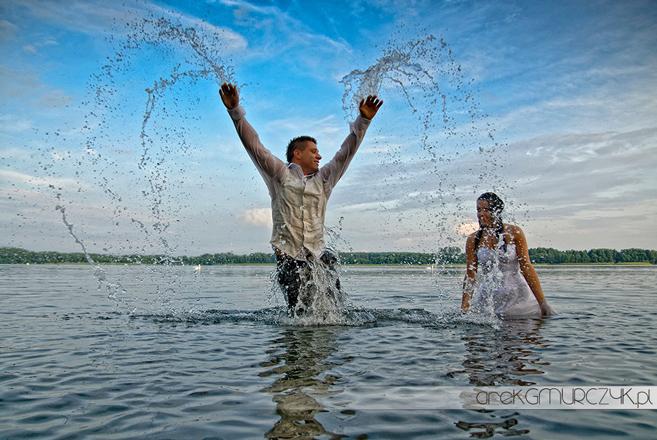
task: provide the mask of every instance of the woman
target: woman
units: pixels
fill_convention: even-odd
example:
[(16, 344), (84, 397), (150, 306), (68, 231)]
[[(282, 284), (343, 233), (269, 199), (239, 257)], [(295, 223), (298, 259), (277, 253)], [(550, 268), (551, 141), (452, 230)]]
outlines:
[(496, 314), (504, 318), (540, 317), (555, 314), (545, 299), (538, 277), (529, 257), (527, 244), (523, 231), (517, 226), (503, 223), (502, 218), (504, 203), (496, 194), (488, 192), (481, 195), (477, 200), (477, 212), (480, 229), (469, 236), (466, 243), (467, 270), (463, 289), (462, 310), (467, 311), (471, 308), (478, 311), (492, 310)]

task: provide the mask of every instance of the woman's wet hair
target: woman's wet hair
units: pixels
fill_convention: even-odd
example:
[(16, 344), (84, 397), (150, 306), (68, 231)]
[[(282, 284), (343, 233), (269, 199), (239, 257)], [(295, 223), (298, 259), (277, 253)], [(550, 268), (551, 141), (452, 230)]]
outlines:
[[(504, 209), (504, 202), (499, 196), (492, 192), (485, 192), (478, 197), (477, 201), (482, 200), (488, 202), (489, 208), (493, 215), (493, 220), (495, 229), (496, 241), (499, 242), (499, 238), (504, 230), (503, 226), (502, 213)], [(482, 237), (483, 229), (480, 224), (480, 228), (475, 235), (475, 249), (478, 249)], [(502, 245), (504, 250), (506, 253), (506, 242)]]
[(504, 203), (501, 198), (492, 192), (487, 192), (482, 194), (478, 197), (477, 201), (482, 200), (487, 201), (489, 205), (489, 208), (493, 213), (495, 217), (500, 217), (501, 220), (501, 214), (504, 209)]

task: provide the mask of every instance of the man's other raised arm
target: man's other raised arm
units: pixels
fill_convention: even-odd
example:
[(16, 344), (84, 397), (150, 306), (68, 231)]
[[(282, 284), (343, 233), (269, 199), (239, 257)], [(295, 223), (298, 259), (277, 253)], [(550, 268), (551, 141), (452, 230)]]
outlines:
[(235, 85), (223, 83), (220, 89), (220, 96), (234, 124), (239, 137), (248, 154), (268, 185), (271, 179), (281, 180), (286, 169), (286, 165), (263, 146), (255, 130), (248, 122), (245, 117), (245, 111), (239, 104), (239, 94)]
[(341, 147), (329, 163), (322, 167), (319, 172), (321, 177), (326, 181), (331, 189), (335, 186), (339, 180), (344, 174), (362, 141), (372, 119), (376, 114), (383, 103), (383, 101), (374, 96), (368, 96), (367, 99), (361, 100), (359, 108), (359, 115), (355, 121), (350, 126), (350, 132), (344, 141)]

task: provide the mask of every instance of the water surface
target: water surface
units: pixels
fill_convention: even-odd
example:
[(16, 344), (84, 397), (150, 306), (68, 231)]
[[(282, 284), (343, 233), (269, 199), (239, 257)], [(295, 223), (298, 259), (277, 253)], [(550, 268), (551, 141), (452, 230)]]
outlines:
[[(386, 391), (401, 386), (530, 385), (654, 385), (657, 381), (655, 302), (657, 271), (654, 267), (539, 268), (544, 290), (560, 315), (551, 319), (490, 323), (469, 323), (458, 316), (460, 270), (434, 273), (424, 268), (347, 267), (342, 276), (353, 306), (343, 325), (301, 326), (285, 318), (280, 298), (270, 294), (270, 266), (208, 266), (195, 276), (192, 268), (156, 269), (139, 266), (105, 266), (108, 277), (128, 289), (112, 301), (100, 290), (89, 266), (61, 265), (26, 266), (2, 265), (0, 273), (0, 438), (412, 438), (472, 438), (514, 436), (521, 438), (653, 438), (657, 417), (654, 411), (606, 410), (495, 410), (385, 409)], [(156, 285), (166, 279), (159, 270), (179, 272), (171, 292)]]

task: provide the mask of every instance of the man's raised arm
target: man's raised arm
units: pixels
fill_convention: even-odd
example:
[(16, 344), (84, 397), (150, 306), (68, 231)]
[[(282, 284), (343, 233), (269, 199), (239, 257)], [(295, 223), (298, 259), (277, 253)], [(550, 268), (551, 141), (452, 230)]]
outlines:
[(328, 187), (332, 189), (345, 172), (362, 141), (369, 124), (383, 103), (377, 96), (370, 95), (365, 99), (361, 100), (359, 107), (359, 115), (355, 121), (350, 126), (351, 131), (344, 141), (342, 145), (331, 161), (321, 168), (319, 172), (321, 177), (328, 183)]
[(281, 179), (286, 169), (286, 165), (263, 146), (256, 132), (245, 118), (245, 111), (239, 104), (239, 93), (236, 86), (232, 84), (225, 83), (221, 85), (219, 92), (221, 99), (234, 123), (239, 137), (246, 150), (269, 187), (271, 179)]

